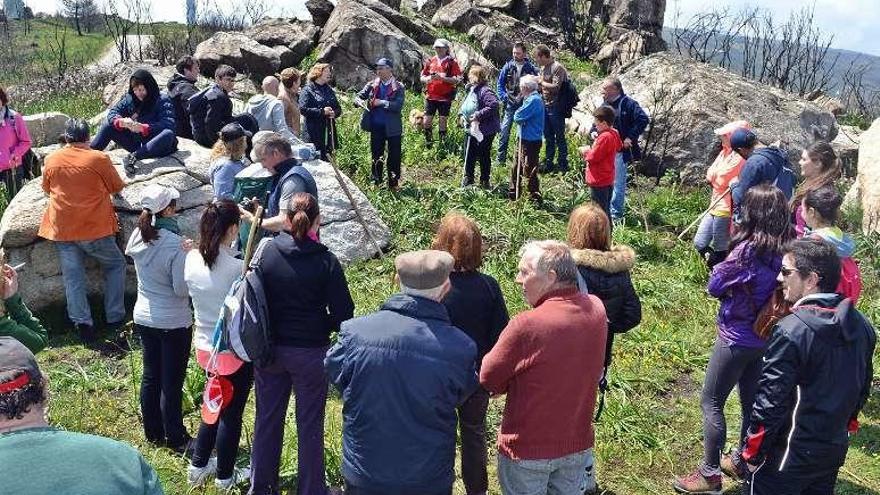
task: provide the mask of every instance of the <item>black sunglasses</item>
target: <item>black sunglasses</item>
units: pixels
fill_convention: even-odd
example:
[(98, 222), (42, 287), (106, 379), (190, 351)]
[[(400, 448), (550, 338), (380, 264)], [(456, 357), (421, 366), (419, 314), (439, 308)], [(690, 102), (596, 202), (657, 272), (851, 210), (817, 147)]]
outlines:
[(780, 269), (781, 274), (785, 277), (789, 276), (793, 273), (799, 271), (795, 268), (791, 268), (784, 266), (783, 265)]

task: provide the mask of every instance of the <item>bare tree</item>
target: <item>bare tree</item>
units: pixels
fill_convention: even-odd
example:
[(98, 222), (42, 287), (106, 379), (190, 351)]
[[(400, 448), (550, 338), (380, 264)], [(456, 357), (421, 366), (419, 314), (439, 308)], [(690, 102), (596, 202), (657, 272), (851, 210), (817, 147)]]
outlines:
[(60, 0), (61, 14), (72, 22), (79, 36), (83, 36), (83, 30), (91, 31), (98, 13), (98, 8), (94, 0)]
[(597, 52), (600, 46), (600, 41), (605, 37), (605, 29), (597, 19), (601, 13), (602, 2), (593, 0), (556, 0), (557, 14), (561, 25), (561, 29), (566, 46), (579, 57), (585, 59)]

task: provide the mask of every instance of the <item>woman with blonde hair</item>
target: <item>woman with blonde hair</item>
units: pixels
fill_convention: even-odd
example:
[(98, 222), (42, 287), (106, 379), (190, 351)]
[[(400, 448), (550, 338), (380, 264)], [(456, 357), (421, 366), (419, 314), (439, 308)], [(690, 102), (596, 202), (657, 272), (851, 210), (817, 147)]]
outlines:
[(480, 183), (482, 188), (488, 188), (491, 169), (491, 150), (495, 135), (500, 131), (499, 101), (496, 94), (487, 82), (487, 72), (485, 68), (475, 64), (468, 70), (468, 79), (469, 83), (467, 96), (461, 106), (460, 113), (466, 132), (465, 176), (462, 181), (462, 187), (472, 185), (474, 181), (474, 174), (475, 162), (479, 160), (480, 164)]
[(327, 160), (329, 154), (339, 147), (339, 137), (334, 120), (340, 117), (342, 110), (335, 93), (329, 83), (332, 77), (332, 67), (326, 63), (317, 63), (310, 70), (307, 76), (307, 83), (300, 93), (299, 98), (300, 113), (305, 117), (306, 131), (308, 135), (308, 141), (314, 144), (322, 159)]
[(214, 189), (214, 199), (233, 200), (234, 184), (234, 179), (237, 174), (246, 168), (247, 139), (251, 137), (251, 133), (244, 130), (240, 124), (234, 122), (224, 126), (220, 132), (220, 137), (213, 146), (211, 154), (212, 163), (209, 172), (210, 181)]
[[(473, 220), (459, 213), (450, 213), (442, 219), (433, 242), (432, 249), (447, 251), (455, 258), (454, 270), (449, 277), (451, 287), (443, 302), (448, 312), (452, 323), (474, 340), (478, 349), (478, 370), (483, 357), (496, 343), (509, 318), (505, 302), (497, 281), (491, 276), (478, 271), (482, 263), (482, 241), (479, 228)], [(466, 493), (471, 495), (488, 493), (487, 469), (486, 426), (485, 422), (489, 399), (488, 393), (479, 387), (458, 409), (461, 434), (461, 470)]]

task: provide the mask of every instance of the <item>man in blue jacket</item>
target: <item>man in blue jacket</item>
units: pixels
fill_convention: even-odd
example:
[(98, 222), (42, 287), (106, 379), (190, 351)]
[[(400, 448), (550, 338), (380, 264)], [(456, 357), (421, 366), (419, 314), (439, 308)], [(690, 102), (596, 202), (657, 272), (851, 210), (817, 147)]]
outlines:
[(792, 196), (794, 185), (794, 176), (789, 166), (788, 158), (785, 152), (776, 146), (767, 146), (759, 142), (757, 136), (749, 129), (741, 128), (734, 131), (730, 140), (732, 149), (746, 160), (736, 181), (731, 184), (734, 220), (736, 221), (738, 217), (740, 206), (748, 189), (762, 183), (769, 182), (781, 190), (789, 200)]
[(648, 116), (636, 101), (624, 93), (621, 81), (615, 77), (609, 77), (603, 81), (601, 90), (604, 103), (612, 107), (615, 112), (615, 121), (613, 126), (618, 132), (623, 142), (623, 148), (615, 156), (615, 176), (611, 204), (611, 212), (612, 220), (621, 219), (624, 215), (628, 164), (641, 158), (641, 151), (639, 145), (639, 138), (645, 131), (650, 121)]
[(370, 133), (370, 139), (372, 159), (371, 178), (374, 184), (379, 185), (383, 179), (383, 167), (382, 158), (387, 146), (387, 168), (389, 189), (397, 189), (401, 173), (402, 119), (401, 113), (404, 102), (404, 87), (394, 77), (391, 59), (381, 58), (376, 63), (376, 79), (366, 84), (357, 96), (357, 102), (364, 110), (361, 120), (361, 129)]
[(453, 486), (457, 419), (456, 410), (478, 386), (475, 363), (477, 351), (474, 341), (451, 323), (446, 309), (440, 302), (450, 288), (449, 275), (454, 265), (454, 258), (444, 251), (416, 251), (402, 254), (394, 260), (402, 291), (390, 297), (378, 312), (343, 322), (336, 345), (328, 351), (325, 366), (331, 382), (340, 390), (343, 400), (343, 473), (347, 495), (451, 495)]
[(161, 93), (157, 83), (149, 71), (139, 68), (131, 75), (128, 92), (109, 112), (106, 121), (101, 127), (91, 142), (90, 147), (96, 150), (104, 150), (111, 140), (130, 153), (123, 162), (126, 173), (133, 175), (136, 170), (135, 164), (139, 159), (164, 157), (176, 151), (178, 142), (175, 134), (176, 124), (173, 104), (167, 96)]
[(522, 42), (515, 42), (512, 51), (512, 58), (504, 65), (499, 74), (497, 84), (497, 93), (504, 109), (497, 155), (497, 162), (501, 165), (507, 161), (507, 153), (510, 133), (513, 123), (514, 112), (522, 105), (522, 99), (520, 95), (519, 84), (521, 77), (525, 75), (537, 75), (537, 69), (526, 55), (526, 45)]

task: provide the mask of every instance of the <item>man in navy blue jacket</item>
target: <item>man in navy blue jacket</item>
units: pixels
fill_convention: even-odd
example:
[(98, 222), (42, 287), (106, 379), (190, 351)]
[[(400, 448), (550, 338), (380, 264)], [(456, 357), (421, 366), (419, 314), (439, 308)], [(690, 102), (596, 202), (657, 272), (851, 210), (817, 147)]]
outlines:
[(402, 291), (390, 297), (378, 312), (343, 322), (336, 345), (328, 351), (325, 366), (330, 380), (340, 390), (343, 400), (343, 472), (346, 495), (451, 495), (453, 486), (457, 419), (456, 410), (478, 386), (476, 367), (477, 348), (473, 340), (452, 324), (446, 309), (440, 302), (450, 288), (449, 275), (454, 267), (454, 258), (444, 251), (419, 251), (401, 254), (394, 261)]
[(621, 81), (615, 77), (609, 77), (603, 81), (601, 90), (604, 103), (612, 107), (615, 111), (615, 121), (613, 126), (618, 132), (623, 142), (623, 148), (617, 154), (615, 158), (615, 176), (611, 204), (612, 221), (624, 217), (625, 200), (627, 177), (627, 165), (634, 160), (641, 159), (641, 151), (639, 147), (639, 138), (645, 131), (650, 121), (649, 117), (636, 101), (624, 93)]
[(750, 129), (740, 128), (733, 132), (730, 139), (732, 149), (746, 160), (737, 180), (731, 184), (731, 192), (734, 212), (734, 220), (737, 219), (741, 203), (747, 190), (759, 184), (767, 182), (772, 184), (781, 190), (789, 200), (792, 196), (794, 185), (794, 177), (789, 165), (786, 153), (776, 146), (766, 146), (760, 143), (756, 135)]
[(364, 110), (361, 121), (361, 129), (371, 133), (370, 141), (372, 158), (371, 177), (374, 184), (379, 185), (383, 179), (383, 157), (387, 146), (387, 159), (388, 189), (397, 189), (401, 173), (401, 151), (403, 130), (401, 114), (405, 97), (405, 88), (394, 78), (392, 61), (387, 58), (380, 58), (376, 63), (377, 78), (366, 84), (358, 94), (356, 101)]
[(505, 63), (499, 74), (497, 82), (497, 92), (499, 99), (503, 105), (503, 117), (501, 125), (500, 138), (496, 160), (500, 166), (506, 163), (509, 138), (513, 123), (513, 117), (515, 112), (520, 106), (522, 102), (519, 87), (520, 78), (525, 75), (537, 75), (537, 69), (526, 55), (526, 45), (522, 42), (516, 42), (512, 50), (512, 59)]

